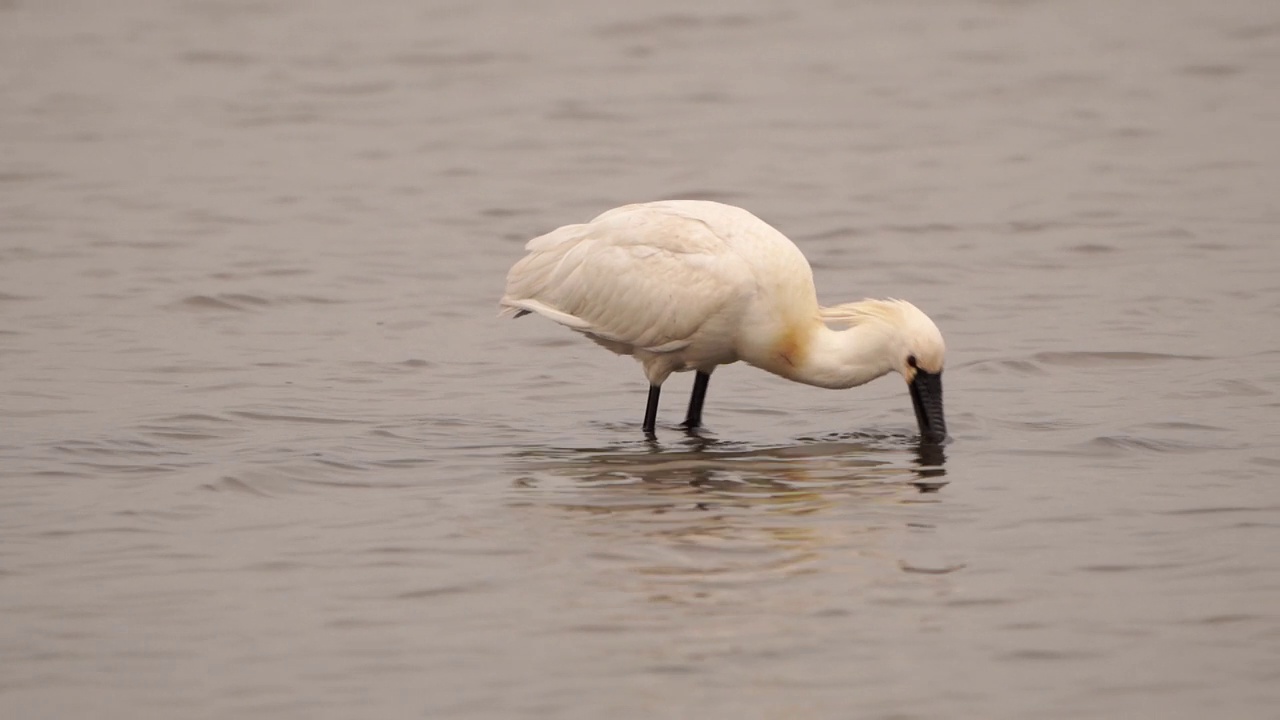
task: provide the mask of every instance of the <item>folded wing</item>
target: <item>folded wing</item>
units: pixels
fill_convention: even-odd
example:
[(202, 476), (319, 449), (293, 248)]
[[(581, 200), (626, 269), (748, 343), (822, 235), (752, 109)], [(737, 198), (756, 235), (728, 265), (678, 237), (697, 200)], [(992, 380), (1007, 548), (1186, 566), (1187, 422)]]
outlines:
[(743, 293), (752, 293), (755, 282), (749, 266), (706, 221), (657, 206), (633, 205), (611, 210), (590, 223), (566, 226), (528, 242), (528, 253), (508, 274), (506, 291), (501, 301), (503, 315), (534, 312), (587, 335), (616, 351), (672, 352), (687, 347), (702, 326), (737, 304)]

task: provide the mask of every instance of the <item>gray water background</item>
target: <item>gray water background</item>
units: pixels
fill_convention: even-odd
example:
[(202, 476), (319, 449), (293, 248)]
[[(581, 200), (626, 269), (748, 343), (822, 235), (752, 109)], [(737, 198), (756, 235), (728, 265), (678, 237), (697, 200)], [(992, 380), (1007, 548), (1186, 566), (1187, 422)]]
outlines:
[[(0, 715), (6, 718), (268, 717), (593, 718), (1275, 718), (1280, 697), (1280, 203), (1280, 5), (1265, 0), (1070, 2), (442, 2), (313, 0), (0, 0)], [(954, 441), (940, 459), (915, 452), (910, 405), (900, 379), (839, 393), (799, 386), (739, 365), (715, 374), (701, 442), (678, 433), (689, 375), (668, 382), (657, 448), (638, 437), (646, 387), (640, 369), (541, 319), (496, 320), (504, 275), (528, 238), (622, 203), (668, 197), (712, 198), (745, 206), (791, 236), (811, 259), (823, 302), (898, 295), (935, 317), (948, 339), (947, 402)]]

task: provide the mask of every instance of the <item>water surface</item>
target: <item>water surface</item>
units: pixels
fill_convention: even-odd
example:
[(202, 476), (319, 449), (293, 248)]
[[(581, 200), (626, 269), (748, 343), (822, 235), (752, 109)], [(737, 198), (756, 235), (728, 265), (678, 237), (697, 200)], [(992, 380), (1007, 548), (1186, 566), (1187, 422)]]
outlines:
[[(1271, 1), (835, 3), (583, 3), (236, 0), (0, 2), (0, 713), (7, 717), (635, 717), (890, 718), (1271, 717), (1280, 698), (1280, 514), (1278, 418), (1280, 12)], [(539, 319), (496, 320), (504, 274), (528, 238), (626, 202), (666, 197), (712, 198), (746, 206), (795, 239), (812, 261), (823, 301), (905, 296), (936, 318), (948, 338), (947, 401), (954, 440), (943, 457), (918, 452), (906, 389), (894, 378), (844, 393), (801, 387), (742, 366), (722, 368), (711, 383), (703, 440), (677, 431), (690, 376), (668, 382), (656, 446), (638, 436), (646, 388), (638, 367)]]

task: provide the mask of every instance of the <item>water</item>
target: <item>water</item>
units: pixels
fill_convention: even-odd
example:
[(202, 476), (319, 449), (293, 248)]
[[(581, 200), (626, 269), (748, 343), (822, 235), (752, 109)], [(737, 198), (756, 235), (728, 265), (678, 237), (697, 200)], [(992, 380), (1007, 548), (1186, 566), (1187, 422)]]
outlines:
[[(1271, 2), (676, 3), (374, 2), (0, 0), (0, 713), (7, 717), (619, 717), (899, 718), (1273, 717), (1280, 697), (1280, 450), (1277, 439), (1280, 188), (1280, 10)], [(901, 295), (930, 312), (948, 337), (947, 401), (954, 440), (941, 459), (915, 451), (909, 398), (897, 379), (842, 393), (797, 386), (743, 366), (723, 368), (711, 383), (703, 442), (677, 432), (690, 376), (668, 383), (657, 448), (638, 437), (646, 387), (638, 368), (545, 321), (494, 318), (505, 272), (527, 238), (622, 203), (664, 197), (708, 197), (746, 206), (795, 238), (812, 261), (823, 301)]]

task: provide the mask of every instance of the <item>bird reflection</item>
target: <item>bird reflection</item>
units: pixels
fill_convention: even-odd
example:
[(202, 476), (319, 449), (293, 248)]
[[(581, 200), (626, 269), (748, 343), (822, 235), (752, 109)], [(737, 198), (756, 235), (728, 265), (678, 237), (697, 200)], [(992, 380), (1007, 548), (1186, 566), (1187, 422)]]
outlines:
[(589, 556), (604, 567), (622, 566), (637, 592), (669, 602), (706, 602), (709, 597), (773, 577), (808, 573), (833, 561), (846, 571), (852, 563), (865, 563), (868, 572), (901, 573), (898, 563), (885, 558), (903, 533), (920, 533), (924, 499), (919, 493), (935, 493), (945, 485), (944, 455), (938, 446), (913, 446), (902, 437), (834, 436), (803, 438), (784, 446), (759, 446), (692, 435), (677, 445), (662, 446), (638, 441), (600, 448), (561, 449), (529, 448), (516, 453), (520, 502), (570, 513), (566, 518), (591, 549)]
[[(705, 500), (749, 500), (756, 503), (786, 503), (802, 497), (817, 501), (823, 493), (878, 488), (899, 492), (904, 484), (928, 494), (945, 486), (945, 452), (939, 444), (920, 442), (910, 445), (897, 436), (837, 435), (800, 439), (792, 444), (763, 447), (690, 434), (675, 449), (647, 440), (607, 447), (570, 449), (530, 448), (517, 452), (523, 471), (545, 478), (572, 481), (576, 487), (630, 488), (629, 492), (639, 492), (649, 500), (705, 495)], [(902, 461), (906, 447), (913, 448), (913, 462), (905, 465)]]
[(941, 444), (921, 440), (915, 449), (916, 463), (914, 471), (918, 478), (913, 484), (923, 493), (936, 492), (946, 485), (948, 481), (942, 479), (946, 473), (944, 466), (946, 459), (945, 451)]

